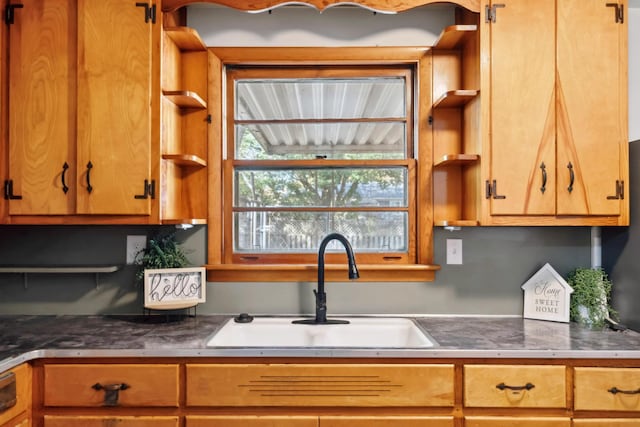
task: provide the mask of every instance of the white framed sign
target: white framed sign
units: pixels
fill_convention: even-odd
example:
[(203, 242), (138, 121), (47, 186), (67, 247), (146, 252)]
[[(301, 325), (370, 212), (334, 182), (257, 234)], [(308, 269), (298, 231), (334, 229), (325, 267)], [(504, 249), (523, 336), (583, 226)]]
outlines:
[(206, 273), (204, 267), (194, 267), (190, 268), (154, 269), (145, 269), (144, 274), (144, 307), (150, 309), (163, 310), (179, 309), (191, 307), (206, 301)]
[(563, 278), (553, 269), (549, 263), (547, 263), (526, 282), (521, 287), (524, 291), (524, 305), (523, 316), (524, 318), (564, 322), (569, 322), (570, 315), (569, 311), (570, 303), (570, 294), (574, 291)]

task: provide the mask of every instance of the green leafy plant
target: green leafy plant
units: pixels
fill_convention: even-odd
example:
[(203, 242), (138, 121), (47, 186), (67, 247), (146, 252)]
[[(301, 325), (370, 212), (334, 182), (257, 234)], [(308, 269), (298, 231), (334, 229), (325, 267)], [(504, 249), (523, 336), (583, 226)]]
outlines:
[(138, 260), (137, 263), (140, 267), (136, 275), (136, 281), (141, 284), (144, 280), (144, 269), (151, 269), (180, 268), (189, 266), (189, 262), (184, 251), (178, 244), (175, 238), (175, 232), (169, 233), (160, 233), (150, 239), (146, 248), (137, 256)]
[(574, 289), (571, 295), (570, 310), (570, 318), (574, 321), (595, 328), (600, 328), (604, 326), (607, 319), (616, 316), (610, 305), (610, 299), (612, 284), (603, 268), (577, 268), (569, 274), (567, 282)]

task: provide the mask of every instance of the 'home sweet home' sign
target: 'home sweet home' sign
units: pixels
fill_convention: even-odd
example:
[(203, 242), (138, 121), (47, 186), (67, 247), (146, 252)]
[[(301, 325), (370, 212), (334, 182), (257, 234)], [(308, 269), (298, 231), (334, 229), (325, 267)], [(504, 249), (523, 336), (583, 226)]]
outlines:
[(524, 318), (564, 322), (569, 322), (570, 294), (574, 291), (563, 278), (551, 267), (549, 263), (547, 263), (526, 282), (521, 287), (524, 291), (524, 307), (523, 316)]

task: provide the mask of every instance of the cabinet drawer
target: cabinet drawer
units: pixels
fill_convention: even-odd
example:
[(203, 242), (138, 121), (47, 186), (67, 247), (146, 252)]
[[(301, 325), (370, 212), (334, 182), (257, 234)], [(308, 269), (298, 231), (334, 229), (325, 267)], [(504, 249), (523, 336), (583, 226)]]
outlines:
[(574, 420), (573, 425), (575, 427), (640, 427), (640, 418), (621, 419), (605, 418), (595, 418), (593, 419), (580, 419)]
[(465, 365), (464, 370), (464, 404), (468, 407), (516, 407), (539, 408), (566, 408), (566, 368), (562, 366), (533, 365), (529, 366), (517, 365)]
[[(31, 406), (31, 392), (32, 374), (30, 365), (24, 364), (9, 371), (0, 374), (0, 383), (6, 384), (5, 394), (12, 394), (15, 387), (15, 404), (7, 408), (0, 412), (0, 424), (4, 423), (25, 411)], [(15, 381), (13, 385), (9, 386), (8, 383)], [(10, 396), (4, 396), (8, 398)]]
[(465, 417), (465, 427), (571, 427), (571, 418), (555, 417), (531, 417), (529, 416), (525, 418), (521, 417), (493, 417), (488, 416), (484, 417)]
[[(178, 407), (179, 373), (178, 365), (168, 364), (149, 365), (137, 364), (91, 364), (55, 365), (44, 366), (44, 406), (76, 406), (89, 407), (112, 406), (167, 406)], [(105, 389), (119, 387), (120, 391), (109, 391)]]
[(452, 406), (454, 398), (454, 368), (451, 364), (433, 365), (386, 365), (276, 364), (272, 365), (228, 364), (213, 365), (191, 364), (186, 366), (186, 401), (188, 406), (442, 406)]
[(117, 417), (95, 416), (56, 416), (46, 415), (44, 418), (44, 427), (137, 427), (178, 427), (178, 416), (125, 416)]
[(236, 416), (186, 416), (186, 427), (318, 427), (318, 416), (263, 416), (240, 415)]
[(447, 416), (352, 416), (322, 416), (320, 419), (320, 427), (454, 427), (454, 422), (453, 417)]
[(575, 383), (574, 404), (576, 410), (591, 410), (636, 411), (640, 410), (640, 369), (628, 368), (575, 368)]

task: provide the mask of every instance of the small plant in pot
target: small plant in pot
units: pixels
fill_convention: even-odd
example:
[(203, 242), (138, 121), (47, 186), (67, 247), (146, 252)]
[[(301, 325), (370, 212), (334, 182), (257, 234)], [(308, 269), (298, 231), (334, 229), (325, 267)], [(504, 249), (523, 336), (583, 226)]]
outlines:
[(138, 260), (137, 263), (140, 267), (136, 275), (136, 282), (140, 284), (144, 282), (144, 269), (151, 269), (184, 268), (190, 264), (185, 253), (176, 241), (174, 232), (168, 233), (160, 233), (150, 239), (145, 249), (137, 256)]
[(570, 319), (586, 326), (593, 328), (602, 328), (610, 318), (616, 315), (610, 305), (610, 299), (612, 284), (603, 268), (577, 268), (569, 274), (567, 282), (572, 287), (573, 291), (571, 295), (570, 310)]

